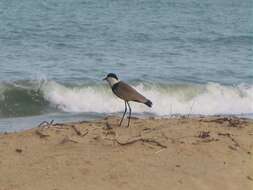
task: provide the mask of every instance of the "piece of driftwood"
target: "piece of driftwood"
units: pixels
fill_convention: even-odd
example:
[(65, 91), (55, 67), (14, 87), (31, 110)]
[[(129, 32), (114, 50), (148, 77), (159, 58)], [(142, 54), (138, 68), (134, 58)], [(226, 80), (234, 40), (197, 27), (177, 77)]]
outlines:
[(46, 121), (42, 121), (38, 126), (39, 127), (47, 127), (51, 125), (53, 125), (54, 120), (49, 121), (51, 122)]
[(225, 136), (229, 138), (233, 143), (235, 147), (240, 147), (240, 144), (234, 139), (230, 133), (218, 133), (219, 136)]
[(201, 122), (213, 122), (221, 124), (225, 122), (226, 122), (229, 124), (226, 126), (230, 127), (241, 128), (244, 123), (245, 125), (245, 120), (242, 119), (237, 117), (220, 117), (222, 118), (206, 119), (200, 119)]
[(51, 125), (54, 126), (61, 126), (59, 127), (68, 126), (72, 126), (70, 124), (60, 123), (55, 123)]
[(82, 137), (87, 135), (89, 132), (87, 129), (84, 134), (83, 132), (82, 136), (81, 134)]
[(229, 145), (228, 148), (232, 150), (237, 150), (237, 148), (233, 146)]
[(71, 125), (71, 128), (75, 131), (78, 136), (81, 136), (83, 134), (79, 131), (81, 130), (79, 130), (74, 126), (76, 125)]
[(142, 138), (141, 141), (154, 144), (162, 148), (167, 148), (167, 146), (162, 144), (159, 142), (153, 139), (150, 139)]
[(230, 137), (232, 135), (229, 133), (218, 133), (219, 136), (223, 136)]
[(60, 144), (64, 144), (68, 142), (79, 143), (79, 142), (70, 138), (66, 136), (60, 143)]
[(142, 137), (137, 137), (133, 138), (124, 142), (121, 141), (117, 138), (112, 139), (114, 140), (120, 145), (124, 145), (122, 146), (126, 145), (129, 145), (142, 140)]
[(155, 144), (155, 145), (163, 148), (167, 148), (167, 146), (162, 144), (159, 142), (153, 139), (140, 137), (136, 137), (134, 138), (133, 138), (125, 142), (120, 141), (118, 138), (115, 138), (115, 140), (118, 144), (123, 146), (125, 145), (129, 145), (135, 143), (139, 141), (149, 143)]
[[(88, 130), (87, 130), (83, 133), (79, 130), (77, 129), (75, 125), (62, 123), (54, 123), (54, 120), (49, 121), (51, 122), (46, 121), (42, 121), (38, 126), (38, 128), (44, 128), (48, 127), (53, 126), (57, 128), (61, 129), (61, 127), (71, 127), (75, 132), (78, 136), (84, 136), (88, 134)], [(35, 134), (39, 135), (40, 138), (44, 138), (49, 136), (48, 134), (44, 134), (41, 130), (36, 130)]]
[(229, 133), (218, 133), (219, 136), (223, 136), (227, 137), (233, 142), (233, 146), (229, 146), (229, 148), (233, 150), (237, 150), (237, 148), (239, 148), (245, 152), (250, 155), (252, 153), (240, 145), (236, 139), (232, 137), (233, 136)]
[(83, 133), (79, 130), (77, 129), (75, 125), (71, 125), (71, 128), (75, 131), (78, 136), (82, 136), (82, 137), (88, 134), (88, 130), (87, 130)]
[(155, 152), (157, 154), (165, 150), (166, 149), (162, 148), (161, 149)]

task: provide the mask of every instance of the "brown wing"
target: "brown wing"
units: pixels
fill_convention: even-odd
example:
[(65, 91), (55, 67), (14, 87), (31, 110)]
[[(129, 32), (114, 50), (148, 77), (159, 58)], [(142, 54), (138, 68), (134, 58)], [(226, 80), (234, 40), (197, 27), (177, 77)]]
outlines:
[(121, 81), (120, 82), (116, 84), (115, 88), (113, 90), (114, 93), (119, 97), (124, 100), (129, 101), (135, 101), (143, 103), (147, 102), (147, 99), (133, 88), (127, 84)]

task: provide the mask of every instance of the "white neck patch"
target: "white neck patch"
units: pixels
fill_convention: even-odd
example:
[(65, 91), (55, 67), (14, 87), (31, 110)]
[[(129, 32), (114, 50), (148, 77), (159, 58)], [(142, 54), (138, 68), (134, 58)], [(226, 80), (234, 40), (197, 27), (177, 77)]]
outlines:
[(119, 82), (120, 81), (116, 79), (111, 77), (109, 77), (106, 79), (107, 81), (111, 87), (115, 84)]

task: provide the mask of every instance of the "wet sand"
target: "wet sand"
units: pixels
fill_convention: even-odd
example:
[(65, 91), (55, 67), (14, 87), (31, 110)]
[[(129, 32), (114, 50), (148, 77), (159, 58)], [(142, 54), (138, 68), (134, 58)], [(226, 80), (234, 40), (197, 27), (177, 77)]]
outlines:
[(199, 117), (189, 118), (185, 117), (169, 118), (153, 118), (145, 119), (133, 118), (129, 128), (117, 127), (120, 118), (114, 117), (109, 117), (99, 121), (58, 124), (44, 122), (40, 126), (33, 129), (15, 133), (0, 134), (0, 190), (67, 190), (71, 189), (80, 190), (87, 189), (122, 190), (126, 189), (147, 190), (155, 189), (220, 190), (228, 189), (233, 190), (243, 189), (248, 190), (253, 190), (253, 120), (230, 117)]

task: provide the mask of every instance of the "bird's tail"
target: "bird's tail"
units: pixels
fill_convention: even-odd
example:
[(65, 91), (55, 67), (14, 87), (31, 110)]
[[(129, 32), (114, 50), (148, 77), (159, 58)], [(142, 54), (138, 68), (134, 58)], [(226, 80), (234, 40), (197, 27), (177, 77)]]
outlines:
[(152, 107), (152, 102), (149, 100), (147, 100), (144, 104), (148, 106), (148, 107)]

